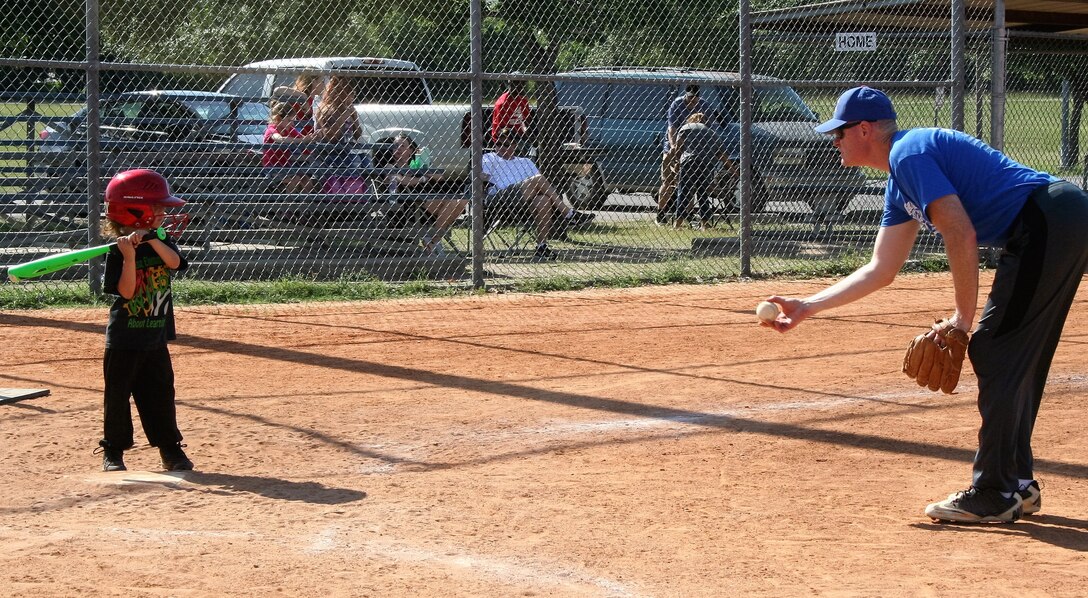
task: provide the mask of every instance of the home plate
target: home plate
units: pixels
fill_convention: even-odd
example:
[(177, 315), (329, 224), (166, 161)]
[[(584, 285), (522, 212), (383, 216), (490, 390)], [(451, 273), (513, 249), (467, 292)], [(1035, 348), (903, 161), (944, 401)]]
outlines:
[(20, 401), (46, 396), (50, 394), (49, 389), (33, 389), (11, 388), (0, 388), (0, 404), (14, 403)]
[(171, 485), (178, 485), (185, 482), (185, 472), (155, 472), (130, 470), (117, 472), (101, 472), (92, 474), (87, 478), (89, 482), (106, 485), (154, 484)]

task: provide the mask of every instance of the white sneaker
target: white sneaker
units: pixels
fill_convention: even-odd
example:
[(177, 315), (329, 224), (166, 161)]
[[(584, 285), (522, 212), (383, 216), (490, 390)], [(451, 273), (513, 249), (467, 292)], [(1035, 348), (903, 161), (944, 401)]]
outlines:
[(964, 523), (1002, 522), (1011, 524), (1022, 516), (1022, 500), (1019, 493), (1013, 493), (1011, 497), (1005, 498), (1000, 491), (992, 489), (980, 489), (972, 486), (966, 490), (951, 494), (946, 500), (929, 504), (925, 510), (925, 514), (935, 520)]
[(1041, 508), (1041, 490), (1037, 481), (1033, 480), (1028, 485), (1017, 492), (1022, 500), (1023, 510), (1023, 514), (1026, 515), (1037, 513)]

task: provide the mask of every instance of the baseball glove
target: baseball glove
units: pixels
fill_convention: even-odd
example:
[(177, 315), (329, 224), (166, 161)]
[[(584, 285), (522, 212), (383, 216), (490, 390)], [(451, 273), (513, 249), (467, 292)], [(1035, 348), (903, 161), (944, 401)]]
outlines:
[(935, 329), (919, 335), (909, 343), (903, 362), (903, 372), (917, 381), (920, 386), (926, 386), (932, 391), (940, 390), (947, 394), (951, 394), (957, 386), (969, 341), (968, 333), (952, 326), (947, 320), (936, 321)]

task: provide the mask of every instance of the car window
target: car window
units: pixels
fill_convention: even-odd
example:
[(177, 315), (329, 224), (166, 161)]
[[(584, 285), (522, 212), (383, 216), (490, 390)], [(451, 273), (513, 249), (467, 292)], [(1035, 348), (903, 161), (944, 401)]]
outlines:
[(739, 108), (739, 96), (738, 92), (735, 88), (727, 87), (704, 87), (701, 91), (701, 96), (713, 107), (714, 115), (714, 121), (721, 125), (725, 125), (737, 122), (737, 112)]
[(145, 104), (139, 115), (142, 118), (165, 119), (194, 119), (195, 113), (184, 106), (173, 101), (155, 101)]
[(115, 101), (104, 105), (101, 110), (102, 117), (116, 119), (135, 118), (138, 116), (143, 105), (143, 101)]
[(279, 87), (288, 87), (293, 88), (298, 75), (289, 73), (285, 74), (281, 73), (279, 74), (275, 74), (273, 80), (272, 89), (274, 90)]
[(145, 104), (139, 115), (139, 123), (137, 128), (149, 135), (152, 133), (156, 136), (149, 138), (160, 139), (159, 135), (165, 135), (167, 140), (176, 141), (186, 139), (196, 133), (199, 126), (199, 122), (195, 113), (176, 101), (160, 98)]
[(229, 135), (234, 124), (232, 121), (231, 102), (226, 100), (197, 100), (182, 100), (182, 104), (202, 120), (215, 122), (204, 123), (210, 127), (208, 131), (216, 134)]
[(356, 91), (354, 104), (390, 104), (429, 105), (430, 101), (423, 79), (417, 76), (408, 77), (356, 77), (353, 82)]
[(202, 119), (211, 120), (225, 119), (230, 118), (231, 112), (229, 102), (220, 100), (184, 100), (184, 105), (194, 112)]
[(605, 93), (608, 87), (603, 83), (573, 82), (557, 81), (556, 86), (561, 105), (576, 106), (581, 107), (586, 117), (601, 117), (604, 113)]
[(260, 98), (265, 96), (264, 86), (266, 79), (266, 75), (262, 74), (236, 74), (225, 84), (222, 90), (225, 93), (248, 98)]
[(238, 134), (245, 135), (262, 135), (266, 128), (269, 118), (269, 109), (266, 104), (253, 102), (248, 102), (239, 107), (238, 115), (238, 119), (242, 121), (250, 121), (240, 123), (238, 127)]
[(611, 84), (609, 88), (607, 103), (607, 118), (655, 121), (664, 121), (671, 96), (671, 87), (664, 85), (642, 84)]
[(755, 88), (753, 96), (753, 122), (787, 122), (798, 121), (815, 122), (817, 119), (815, 115), (792, 88), (783, 86), (784, 87), (760, 88)]

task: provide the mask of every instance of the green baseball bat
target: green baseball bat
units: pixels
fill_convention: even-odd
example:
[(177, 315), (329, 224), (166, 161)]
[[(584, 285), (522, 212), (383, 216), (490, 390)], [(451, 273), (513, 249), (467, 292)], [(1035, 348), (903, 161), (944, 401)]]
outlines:
[[(117, 242), (101, 245), (48, 256), (8, 268), (8, 277), (13, 282), (25, 279), (32, 278), (58, 271), (107, 253)], [(155, 230), (156, 235), (161, 241), (166, 239), (166, 231), (162, 226)]]

